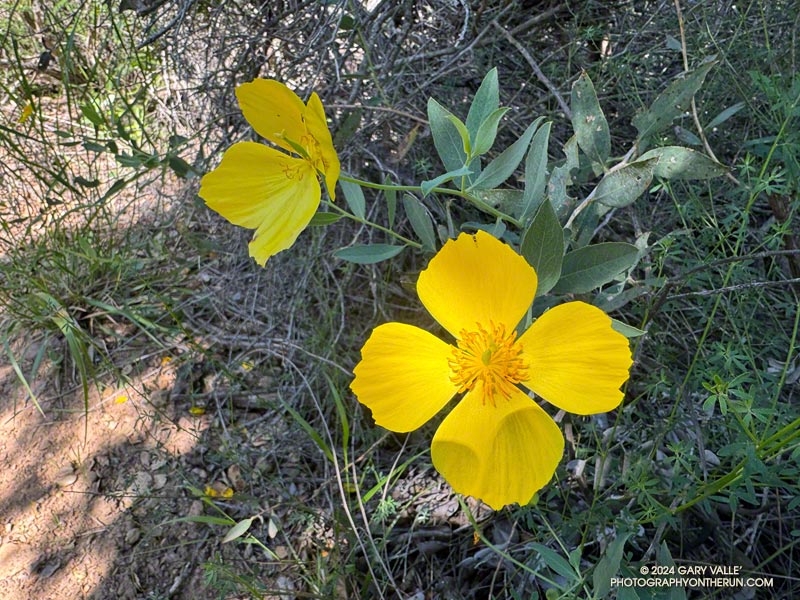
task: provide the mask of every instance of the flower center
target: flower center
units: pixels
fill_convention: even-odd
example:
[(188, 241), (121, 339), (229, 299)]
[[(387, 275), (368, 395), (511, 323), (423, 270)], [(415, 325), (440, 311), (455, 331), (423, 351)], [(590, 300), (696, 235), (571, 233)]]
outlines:
[(483, 401), (485, 405), (487, 399), (496, 407), (495, 396), (498, 394), (507, 399), (511, 396), (516, 384), (527, 379), (528, 371), (527, 361), (521, 356), (523, 348), (516, 342), (516, 332), (512, 331), (510, 335), (506, 334), (504, 325), (496, 325), (490, 322), (488, 329), (478, 322), (476, 331), (461, 330), (456, 346), (452, 351), (453, 357), (447, 361), (451, 369), (451, 381), (460, 387), (457, 392), (461, 393), (475, 389), (476, 382), (481, 382), (483, 391)]
[(308, 134), (301, 137), (300, 145), (307, 151), (307, 160), (313, 165), (316, 170), (324, 173), (327, 166), (328, 166), (325, 160), (324, 160), (320, 143), (310, 134)]
[(300, 182), (303, 178), (305, 169), (303, 168), (302, 164), (283, 164), (283, 172), (287, 179), (295, 179)]

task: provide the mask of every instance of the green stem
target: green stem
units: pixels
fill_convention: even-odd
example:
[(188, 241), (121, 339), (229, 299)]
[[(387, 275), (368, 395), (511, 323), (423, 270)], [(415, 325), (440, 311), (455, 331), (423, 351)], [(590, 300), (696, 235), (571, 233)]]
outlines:
[(422, 244), (418, 243), (395, 232), (390, 229), (368, 220), (357, 216), (341, 208), (332, 202), (323, 199), (322, 203), (345, 217), (367, 226), (369, 226), (379, 230), (393, 237), (407, 245), (411, 246), (418, 249), (422, 249)]
[[(481, 210), (495, 217), (503, 220), (519, 228), (523, 226), (519, 220), (496, 209), (478, 198), (460, 190), (440, 187), (435, 187), (429, 192), (455, 196), (466, 200)], [(412, 192), (423, 193), (421, 186), (412, 186), (388, 184), (380, 184), (367, 181), (343, 174), (340, 174), (339, 179), (368, 188), (382, 190), (407, 191)]]

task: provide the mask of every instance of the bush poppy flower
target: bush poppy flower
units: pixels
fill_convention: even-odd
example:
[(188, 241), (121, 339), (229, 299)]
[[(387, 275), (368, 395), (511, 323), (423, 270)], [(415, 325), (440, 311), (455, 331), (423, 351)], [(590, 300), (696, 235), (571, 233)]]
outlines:
[(601, 310), (583, 302), (569, 302), (548, 310), (518, 337), (515, 330), (536, 295), (537, 277), (534, 270), (514, 249), (481, 230), (475, 235), (462, 234), (455, 240), (449, 240), (419, 276), (416, 293), (430, 314), (456, 339), (452, 345), (415, 326), (392, 322), (376, 327), (365, 344), (350, 387), (360, 402), (370, 408), (377, 424), (396, 432), (410, 432), (427, 422), (457, 394), (464, 395), (438, 428), (430, 445), (433, 465), (458, 493), (479, 498), (495, 510), (514, 502), (526, 504), (552, 477), (563, 453), (564, 439), (554, 420), (518, 386), (522, 385), (562, 410), (582, 415), (608, 411), (620, 405), (623, 395), (619, 387), (627, 380), (632, 359), (627, 339), (611, 328), (611, 319)]
[(340, 173), (340, 165), (327, 124), (322, 104), (316, 93), (312, 93), (307, 104), (282, 83), (274, 80), (258, 79), (237, 87), (236, 93), (243, 115), (257, 133), (284, 151), (254, 142), (238, 142), (226, 151), (219, 166), (203, 177), (199, 194), (209, 207), (234, 224), (256, 230), (249, 246), (249, 254), (263, 267), (268, 258), (292, 245), (300, 233), (308, 224), (319, 206), (321, 191), (317, 175), (321, 174), (332, 200), (335, 196), (334, 189)]

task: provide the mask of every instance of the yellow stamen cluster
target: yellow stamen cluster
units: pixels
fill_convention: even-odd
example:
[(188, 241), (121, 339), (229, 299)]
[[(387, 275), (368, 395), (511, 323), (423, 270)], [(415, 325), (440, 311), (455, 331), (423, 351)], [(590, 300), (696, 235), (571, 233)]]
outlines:
[(495, 407), (495, 395), (499, 394), (506, 399), (510, 397), (516, 384), (526, 380), (528, 376), (528, 364), (521, 355), (523, 346), (515, 343), (517, 335), (514, 330), (507, 336), (504, 324), (496, 325), (490, 322), (488, 329), (478, 322), (476, 331), (461, 330), (456, 348), (453, 348), (453, 358), (448, 360), (451, 371), (451, 381), (459, 386), (458, 393), (474, 390), (477, 381), (482, 383), (483, 404), (488, 400)]
[(283, 172), (287, 179), (295, 179), (300, 182), (303, 178), (305, 169), (303, 168), (302, 163), (298, 164), (285, 164), (283, 167)]
[(308, 134), (308, 135), (301, 136), (300, 145), (307, 151), (309, 162), (319, 171), (324, 172), (329, 165), (324, 158), (320, 143), (312, 135)]

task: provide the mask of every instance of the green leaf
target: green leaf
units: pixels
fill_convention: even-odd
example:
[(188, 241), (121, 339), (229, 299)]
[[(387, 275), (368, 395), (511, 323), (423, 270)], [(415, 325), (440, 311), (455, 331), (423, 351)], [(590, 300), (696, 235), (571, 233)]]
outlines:
[(79, 185), (83, 187), (91, 188), (95, 188), (99, 186), (100, 182), (97, 178), (90, 180), (79, 175), (74, 176), (74, 182)]
[[(675, 563), (671, 555), (666, 542), (661, 542), (657, 555), (657, 564), (670, 567), (675, 568)], [(669, 587), (666, 597), (670, 600), (686, 600), (687, 596), (683, 587), (677, 586)]]
[(666, 47), (671, 50), (676, 51), (682, 51), (682, 47), (681, 42), (671, 35), (667, 34), (666, 37)]
[(124, 154), (118, 154), (114, 156), (117, 162), (123, 166), (137, 168), (143, 165), (147, 161), (147, 156), (142, 154), (137, 153), (132, 155)]
[(591, 161), (604, 165), (608, 159), (610, 152), (610, 137), (608, 124), (598, 101), (594, 87), (588, 75), (584, 71), (573, 85), (571, 93), (572, 124), (578, 144)]
[(328, 212), (316, 212), (313, 216), (310, 222), (309, 221), (309, 226), (326, 226), (334, 223), (341, 219), (342, 215), (336, 213)]
[(670, 84), (665, 91), (660, 94), (648, 109), (638, 114), (633, 118), (632, 123), (638, 132), (640, 141), (648, 136), (658, 132), (669, 126), (673, 120), (689, 109), (692, 98), (700, 88), (707, 74), (717, 61), (712, 59), (706, 62), (696, 69)]
[(83, 142), (82, 147), (87, 150), (99, 153), (106, 151), (106, 146), (101, 145), (96, 143), (87, 141), (88, 142)]
[(608, 597), (611, 586), (611, 580), (618, 573), (623, 554), (624, 546), (631, 534), (625, 533), (623, 534), (618, 534), (615, 540), (609, 544), (603, 556), (595, 567), (593, 574), (594, 596), (598, 598), (604, 598)]
[(472, 155), (471, 146), (471, 142), (469, 133), (464, 123), (456, 116), (452, 114), (449, 114), (445, 116), (455, 127), (460, 137), (462, 144), (462, 149), (466, 156)]
[(628, 588), (618, 588), (617, 593), (617, 600), (642, 600), (641, 596), (637, 592), (635, 588), (630, 587)]
[[(545, 187), (547, 180), (548, 149), (551, 124), (549, 121), (537, 131), (531, 143), (525, 165), (525, 186), (520, 217), (523, 221), (534, 213), (544, 198)], [(574, 168), (577, 164), (570, 166), (570, 156), (568, 152), (567, 169)], [(577, 150), (574, 158), (577, 162)]]
[(4, 346), (11, 365), (21, 383), (22, 383), (29, 396), (42, 417), (46, 417), (37, 397), (23, 373), (10, 347), (7, 338), (4, 341)]
[(345, 197), (345, 199), (353, 214), (361, 219), (365, 219), (365, 213), (366, 209), (364, 193), (360, 185), (344, 180), (340, 180), (339, 182)]
[(252, 524), (254, 518), (250, 517), (238, 522), (232, 527), (230, 529), (225, 536), (222, 541), (223, 544), (230, 542), (242, 536), (248, 531)]
[(453, 171), (463, 167), (466, 161), (466, 155), (462, 138), (453, 122), (447, 117), (453, 115), (435, 100), (430, 97), (427, 107), (428, 118), (435, 147), (447, 171)]
[(522, 136), (487, 165), (471, 186), (470, 190), (488, 190), (496, 187), (508, 179), (521, 162), (531, 142), (532, 138), (543, 118), (539, 116), (525, 131)]
[(633, 266), (638, 258), (638, 249), (630, 244), (618, 242), (607, 242), (583, 247), (567, 253), (564, 257), (562, 265), (562, 276), (552, 291), (556, 293), (586, 293), (612, 280), (620, 274)]
[(546, 195), (551, 201), (558, 215), (562, 217), (570, 212), (575, 203), (575, 198), (568, 194), (567, 189), (574, 183), (572, 173), (578, 169), (579, 165), (577, 138), (573, 135), (564, 145), (563, 150), (566, 156), (566, 160), (560, 166), (553, 168), (552, 173), (546, 185)]
[(128, 181), (125, 179), (119, 179), (112, 184), (100, 200), (101, 203), (110, 198), (114, 195), (120, 191), (127, 185)]
[(695, 134), (691, 131), (680, 126), (674, 126), (674, 132), (677, 138), (681, 143), (696, 146), (702, 146), (703, 144), (702, 140)]
[(564, 234), (555, 212), (549, 200), (545, 200), (540, 206), (534, 217), (530, 226), (524, 234), (520, 248), (522, 255), (535, 270), (538, 278), (537, 296), (544, 295), (553, 288), (560, 278), (564, 253)]
[(659, 159), (652, 173), (660, 178), (674, 180), (707, 179), (724, 175), (727, 171), (726, 167), (700, 152), (679, 146), (669, 146), (656, 148), (645, 153), (640, 160), (655, 158)]
[(493, 146), (497, 133), (498, 126), (500, 120), (510, 108), (499, 108), (489, 115), (481, 125), (475, 138), (471, 155), (478, 156), (485, 154)]
[(484, 78), (471, 104), (466, 121), (466, 127), (473, 139), (477, 139), (477, 134), (480, 127), (486, 120), (488, 116), (498, 109), (499, 105), (499, 93), (498, 72), (496, 68), (492, 68)]
[(631, 163), (617, 170), (607, 173), (597, 186), (594, 198), (596, 202), (613, 207), (623, 207), (632, 203), (648, 189), (652, 181), (653, 171), (658, 161), (657, 157)]
[(434, 188), (439, 186), (456, 178), (469, 176), (471, 174), (471, 170), (467, 166), (463, 166), (458, 169), (439, 176), (431, 180), (423, 181), (420, 186), (424, 197), (427, 196)]
[(186, 178), (189, 174), (194, 172), (190, 164), (182, 158), (177, 156), (169, 156), (167, 161), (168, 165), (177, 176), (181, 178)]
[(475, 196), (488, 205), (498, 208), (503, 212), (507, 214), (517, 215), (521, 214), (522, 210), (523, 193), (521, 190), (503, 189), (491, 189), (489, 190), (475, 190)]
[(279, 400), (282, 405), (290, 414), (295, 421), (309, 436), (317, 445), (329, 461), (334, 462), (334, 455), (330, 448), (325, 442), (322, 437), (306, 419), (295, 409), (279, 397)]
[(81, 112), (85, 118), (91, 122), (94, 126), (99, 127), (104, 126), (104, 120), (95, 107), (92, 103), (88, 102), (88, 103), (81, 105), (80, 108)]
[(435, 247), (436, 239), (432, 220), (422, 203), (410, 194), (405, 194), (402, 200), (405, 211), (413, 230), (422, 243), (424, 249), (435, 253)]
[(632, 338), (641, 336), (646, 334), (647, 332), (634, 327), (612, 318), (612, 329), (623, 335), (628, 338)]
[(562, 557), (553, 550), (539, 543), (531, 542), (530, 545), (541, 557), (547, 566), (555, 572), (570, 581), (573, 582), (580, 580), (578, 576), (567, 560)]
[(707, 130), (712, 130), (720, 125), (729, 119), (745, 107), (745, 102), (739, 102), (722, 111), (704, 127)]
[(405, 247), (404, 245), (374, 244), (368, 245), (356, 245), (340, 249), (334, 252), (334, 256), (343, 260), (359, 264), (372, 264), (387, 260), (399, 254)]

